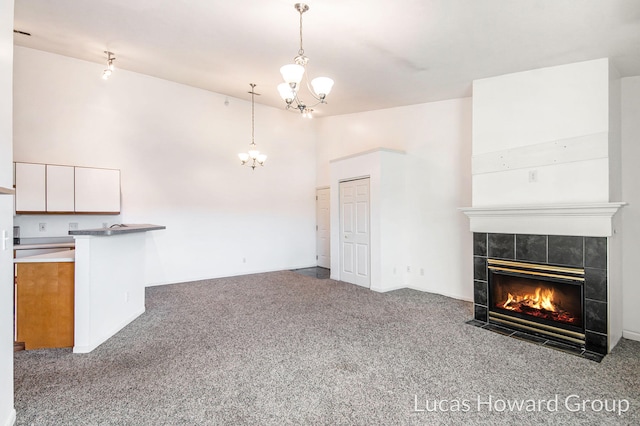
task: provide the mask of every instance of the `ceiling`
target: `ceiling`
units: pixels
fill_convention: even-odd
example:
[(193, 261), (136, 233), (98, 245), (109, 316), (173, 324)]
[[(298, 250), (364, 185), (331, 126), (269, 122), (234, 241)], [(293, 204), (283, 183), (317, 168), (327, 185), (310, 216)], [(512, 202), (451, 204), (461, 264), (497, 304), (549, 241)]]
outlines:
[[(640, 75), (640, 0), (405, 0), (401, 2), (386, 0), (309, 0), (310, 10), (304, 14), (304, 50), (310, 61), (307, 69), (311, 76), (330, 76), (336, 81), (327, 103), (314, 108), (321, 117), (471, 96), (471, 82), (476, 79), (532, 69), (605, 57), (610, 57), (622, 76)], [(114, 51), (116, 68), (137, 72), (248, 100), (249, 83), (257, 83), (257, 102), (283, 109), (284, 105), (275, 88), (282, 81), (278, 68), (292, 61), (299, 48), (299, 14), (294, 8), (295, 0), (89, 0), (15, 0), (15, 29), (31, 33), (31, 37), (14, 34), (15, 44), (97, 63), (96, 78), (100, 77), (106, 62), (105, 50)]]

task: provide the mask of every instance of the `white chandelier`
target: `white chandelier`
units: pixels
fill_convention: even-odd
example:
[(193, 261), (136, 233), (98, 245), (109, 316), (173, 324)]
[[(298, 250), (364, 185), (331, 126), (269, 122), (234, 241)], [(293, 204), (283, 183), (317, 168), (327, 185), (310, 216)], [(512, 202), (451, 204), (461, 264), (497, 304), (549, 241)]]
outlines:
[(107, 67), (103, 72), (102, 79), (106, 80), (110, 77), (114, 69), (114, 65), (113, 63), (116, 59), (113, 53), (109, 51), (103, 51), (108, 55), (107, 62)]
[(248, 164), (254, 171), (257, 165), (263, 166), (266, 160), (267, 156), (264, 154), (260, 154), (255, 143), (254, 138), (255, 129), (254, 96), (257, 95), (261, 95), (256, 93), (254, 89), (257, 84), (250, 83), (251, 88), (250, 95), (251, 93), (252, 113), (252, 133), (251, 142), (248, 153), (242, 153), (238, 154), (242, 165)]
[(326, 77), (317, 77), (309, 82), (308, 74), (306, 77), (306, 85), (310, 93), (317, 102), (312, 105), (308, 105), (300, 99), (299, 94), (300, 83), (305, 75), (305, 69), (309, 59), (304, 54), (303, 44), (302, 17), (303, 13), (309, 10), (309, 5), (302, 3), (296, 3), (294, 6), (300, 15), (300, 47), (297, 55), (294, 59), (294, 63), (281, 67), (280, 71), (285, 82), (280, 84), (278, 88), (279, 93), (286, 103), (286, 108), (296, 108), (306, 117), (310, 118), (313, 111), (312, 107), (321, 103), (326, 103), (326, 97), (330, 92), (334, 83), (333, 79)]

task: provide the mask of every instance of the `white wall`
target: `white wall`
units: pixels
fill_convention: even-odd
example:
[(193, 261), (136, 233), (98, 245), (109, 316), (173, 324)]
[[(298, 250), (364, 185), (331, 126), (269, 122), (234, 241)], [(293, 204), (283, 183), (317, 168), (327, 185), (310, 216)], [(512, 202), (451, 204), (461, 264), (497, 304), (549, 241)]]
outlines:
[[(403, 265), (399, 265), (398, 273), (404, 286), (472, 301), (472, 237), (466, 217), (458, 209), (471, 203), (471, 163), (471, 99), (452, 100), (318, 119), (317, 160), (317, 187), (330, 185), (330, 160), (380, 148), (394, 149), (406, 152), (406, 208), (404, 212), (407, 247)], [(380, 284), (385, 287), (396, 285), (385, 281)]]
[(623, 232), (622, 241), (623, 271), (623, 337), (640, 340), (640, 311), (637, 306), (640, 296), (640, 283), (638, 267), (638, 260), (640, 256), (640, 172), (638, 166), (638, 159), (640, 159), (640, 104), (640, 76), (625, 78), (621, 79), (622, 91), (622, 200), (629, 204), (622, 209)]
[[(473, 81), (473, 207), (530, 204), (548, 204), (610, 201), (609, 172), (609, 63), (607, 59), (590, 61), (517, 73)], [(530, 172), (536, 175), (530, 179)]]
[[(14, 424), (16, 416), (14, 405), (13, 386), (14, 382), (13, 374), (13, 281), (12, 240), (9, 240), (5, 250), (0, 251), (0, 405), (0, 425), (7, 426)], [(14, 4), (13, 0), (0, 0), (0, 94), (0, 160), (0, 187), (12, 188), (12, 88), (13, 56), (13, 16)], [(0, 195), (0, 232), (5, 231), (12, 236), (12, 223), (13, 197), (9, 195)]]
[[(14, 160), (121, 169), (122, 211), (121, 216), (16, 216), (23, 238), (66, 234), (69, 222), (79, 222), (81, 228), (100, 226), (104, 222), (165, 224), (166, 230), (147, 233), (148, 263), (147, 283), (151, 285), (315, 265), (315, 139), (311, 122), (285, 111), (259, 105), (255, 107), (256, 143), (268, 156), (267, 165), (254, 171), (238, 163), (237, 152), (246, 151), (251, 140), (251, 101), (229, 98), (229, 105), (225, 106), (225, 96), (116, 68), (108, 82), (101, 79), (103, 65), (16, 46), (14, 77)], [(48, 222), (48, 233), (38, 232), (38, 222)], [(260, 86), (258, 81), (257, 92), (274, 89)]]

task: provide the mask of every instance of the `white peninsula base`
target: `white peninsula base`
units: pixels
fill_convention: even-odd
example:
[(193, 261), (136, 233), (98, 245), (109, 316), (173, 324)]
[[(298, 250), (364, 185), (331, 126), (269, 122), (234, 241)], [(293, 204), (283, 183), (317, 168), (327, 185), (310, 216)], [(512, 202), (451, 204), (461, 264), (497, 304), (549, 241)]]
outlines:
[(146, 229), (142, 226), (131, 225), (127, 232), (113, 232), (105, 230), (97, 230), (93, 233), (86, 231), (69, 231), (75, 238), (75, 311), (74, 353), (87, 353), (92, 351), (119, 331), (145, 311), (145, 257), (146, 231), (165, 228), (148, 225)]

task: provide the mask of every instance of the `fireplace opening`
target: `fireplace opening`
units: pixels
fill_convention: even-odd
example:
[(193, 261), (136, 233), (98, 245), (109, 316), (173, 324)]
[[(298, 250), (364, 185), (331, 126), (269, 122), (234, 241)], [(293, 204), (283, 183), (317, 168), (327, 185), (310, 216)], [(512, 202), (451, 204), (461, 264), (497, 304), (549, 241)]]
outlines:
[(489, 282), (489, 320), (503, 324), (580, 345), (584, 345), (584, 269), (516, 262), (488, 258)]

